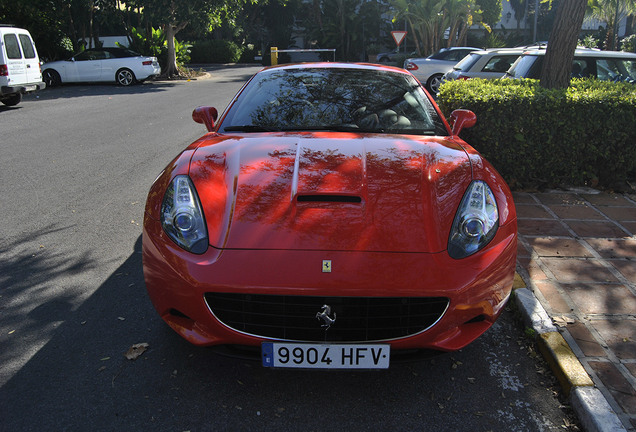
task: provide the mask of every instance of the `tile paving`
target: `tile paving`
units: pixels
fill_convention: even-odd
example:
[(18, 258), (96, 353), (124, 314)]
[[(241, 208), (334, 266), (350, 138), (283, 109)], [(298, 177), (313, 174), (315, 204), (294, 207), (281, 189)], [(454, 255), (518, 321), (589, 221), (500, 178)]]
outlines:
[(519, 240), (517, 269), (555, 323), (585, 369), (628, 431), (636, 432), (636, 194), (626, 194), (557, 192), (553, 193), (515, 193), (519, 232)]

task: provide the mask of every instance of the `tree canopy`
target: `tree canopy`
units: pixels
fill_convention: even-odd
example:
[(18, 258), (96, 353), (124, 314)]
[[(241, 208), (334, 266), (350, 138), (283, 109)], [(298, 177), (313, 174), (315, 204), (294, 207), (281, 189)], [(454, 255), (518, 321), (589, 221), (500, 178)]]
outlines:
[[(177, 53), (188, 37), (198, 41), (220, 39), (234, 42), (239, 46), (256, 45), (264, 55), (270, 46), (288, 47), (296, 45), (302, 36), (305, 45), (300, 47), (335, 48), (337, 61), (365, 61), (364, 54), (372, 44), (374, 49), (393, 46), (390, 30), (409, 28), (409, 42), (413, 41), (419, 56), (428, 55), (444, 47), (467, 45), (468, 28), (477, 24), (489, 30), (501, 19), (502, 0), (217, 0), (0, 0), (0, 22), (27, 28), (32, 32), (42, 59), (55, 60), (85, 47), (98, 46), (100, 36), (126, 35), (131, 43), (138, 45), (142, 54), (157, 56), (160, 50), (164, 75), (177, 74)], [(554, 83), (552, 75), (558, 69), (562, 77), (558, 81), (565, 79), (566, 59), (573, 50), (581, 28), (581, 5), (587, 6), (587, 16), (597, 18), (608, 25), (606, 50), (615, 39), (613, 32), (617, 20), (636, 14), (636, 0), (553, 0), (569, 12), (559, 14), (556, 22), (546, 24), (552, 29), (545, 63), (550, 65), (542, 81)], [(516, 21), (520, 21), (534, 5), (527, 0), (508, 0), (513, 9)], [(477, 46), (493, 46), (486, 42)], [(143, 38), (147, 44), (138, 44)]]

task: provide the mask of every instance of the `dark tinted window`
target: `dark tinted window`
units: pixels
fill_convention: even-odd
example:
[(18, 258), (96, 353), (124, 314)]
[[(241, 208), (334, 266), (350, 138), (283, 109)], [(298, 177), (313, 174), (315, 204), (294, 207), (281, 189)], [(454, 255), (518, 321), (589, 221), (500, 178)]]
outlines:
[[(538, 78), (538, 74), (540, 73), (540, 66), (542, 62), (543, 56), (523, 55), (517, 61), (514, 66), (508, 72), (509, 76), (516, 78)], [(537, 73), (537, 76), (532, 76)]]
[(279, 69), (260, 73), (248, 84), (236, 102), (230, 109), (221, 126), (220, 131), (249, 131), (259, 127), (265, 130), (343, 130), (397, 133), (446, 135), (446, 129), (426, 95), (413, 77), (405, 74), (385, 71), (341, 68), (314, 68), (310, 69)]
[(515, 54), (516, 55), (503, 55), (493, 56), (482, 69), (483, 72), (496, 72), (505, 73), (515, 61), (519, 56)]
[(433, 54), (428, 57), (429, 59), (444, 60), (450, 55), (451, 51), (449, 50), (441, 50), (443, 51), (439, 51)]
[(8, 58), (11, 59), (21, 59), (22, 55), (19, 47), (17, 38), (15, 34), (4, 34), (4, 42)]
[(36, 57), (34, 48), (31, 40), (29, 36), (24, 34), (20, 34), (19, 36), (21, 45), (26, 59), (32, 59)]
[(445, 60), (452, 61), (458, 61), (462, 59), (466, 55), (464, 50), (454, 50), (449, 53), (449, 54)]
[(472, 52), (469, 50), (465, 50), (456, 49), (450, 50), (441, 51), (428, 57), (431, 59), (441, 60), (448, 61), (453, 61), (457, 62), (465, 57), (468, 53)]

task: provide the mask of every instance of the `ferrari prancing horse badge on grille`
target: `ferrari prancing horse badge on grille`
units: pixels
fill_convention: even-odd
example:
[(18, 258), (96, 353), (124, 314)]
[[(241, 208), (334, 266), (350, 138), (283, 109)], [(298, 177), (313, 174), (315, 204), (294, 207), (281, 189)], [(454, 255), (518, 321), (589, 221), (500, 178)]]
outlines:
[(323, 260), (322, 263), (322, 272), (328, 272), (330, 273), (332, 271), (331, 260)]

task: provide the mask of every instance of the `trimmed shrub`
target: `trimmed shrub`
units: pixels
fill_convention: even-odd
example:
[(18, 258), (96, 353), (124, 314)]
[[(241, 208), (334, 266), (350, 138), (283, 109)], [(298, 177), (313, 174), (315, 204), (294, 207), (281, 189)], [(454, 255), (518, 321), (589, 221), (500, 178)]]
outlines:
[(477, 124), (472, 128), (462, 131), (461, 136), (495, 166), (512, 188), (530, 188), (553, 187), (563, 184), (578, 186), (612, 185), (633, 175), (636, 165), (636, 87), (632, 84), (607, 82), (587, 79), (573, 79), (567, 90), (547, 90), (540, 87), (538, 80), (486, 80), (474, 79), (447, 82), (441, 87), (438, 102), (442, 111), (447, 118), (453, 110), (460, 108), (472, 110), (477, 115)]
[(191, 58), (190, 63), (237, 63), (241, 57), (242, 49), (233, 42), (224, 40), (210, 40), (208, 41), (198, 41), (193, 43), (190, 56)]

